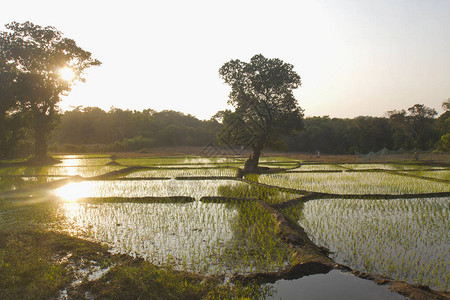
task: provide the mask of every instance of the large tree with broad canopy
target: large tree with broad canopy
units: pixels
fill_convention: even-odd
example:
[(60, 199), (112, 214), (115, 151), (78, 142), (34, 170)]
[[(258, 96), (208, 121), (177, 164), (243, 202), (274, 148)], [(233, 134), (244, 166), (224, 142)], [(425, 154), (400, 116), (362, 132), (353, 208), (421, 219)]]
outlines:
[(252, 152), (245, 165), (245, 171), (257, 171), (260, 156), (265, 146), (270, 145), (280, 145), (280, 136), (290, 133), (301, 128), (302, 124), (303, 110), (299, 107), (292, 91), (301, 85), (301, 77), (293, 70), (293, 66), (277, 58), (269, 59), (259, 54), (252, 57), (249, 63), (238, 60), (232, 60), (224, 64), (219, 71), (220, 75), (227, 84), (231, 86), (228, 103), (234, 106), (235, 112), (225, 111), (223, 121), (227, 134), (237, 146), (247, 146), (251, 148)]
[(7, 30), (0, 32), (0, 61), (3, 70), (9, 70), (10, 86), (13, 93), (1, 93), (9, 98), (1, 100), (19, 104), (22, 111), (28, 113), (34, 136), (34, 159), (41, 161), (48, 160), (47, 149), (47, 137), (54, 125), (61, 96), (69, 92), (73, 83), (78, 80), (84, 82), (83, 71), (88, 67), (101, 65), (99, 61), (91, 57), (91, 53), (84, 50), (77, 45), (74, 40), (64, 37), (62, 33), (52, 26), (42, 27), (29, 22), (22, 23), (12, 22), (5, 26)]

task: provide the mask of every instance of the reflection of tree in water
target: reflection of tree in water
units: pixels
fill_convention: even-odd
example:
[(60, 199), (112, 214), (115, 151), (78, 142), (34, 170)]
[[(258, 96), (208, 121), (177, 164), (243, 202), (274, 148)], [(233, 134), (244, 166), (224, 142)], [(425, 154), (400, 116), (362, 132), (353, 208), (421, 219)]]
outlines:
[[(281, 196), (282, 193), (273, 188), (264, 186), (247, 184), (248, 185), (241, 185), (237, 187), (233, 187), (228, 185), (223, 185), (218, 187), (218, 192), (220, 196), (228, 197), (241, 198), (250, 198), (259, 199), (271, 203), (279, 196)], [(258, 184), (258, 175), (251, 174), (246, 176), (246, 179), (250, 180)]]
[[(288, 248), (276, 238), (276, 225), (275, 221), (267, 210), (263, 209), (255, 201), (250, 200), (237, 203), (230, 202), (225, 205), (235, 208), (239, 211), (234, 220), (231, 221), (231, 227), (233, 231), (233, 239), (228, 242), (224, 256), (220, 258), (235, 271), (247, 273), (278, 270), (286, 265), (291, 257), (291, 254)], [(219, 186), (219, 196), (242, 198), (253, 198), (264, 199), (275, 196), (278, 192), (266, 187), (246, 185), (248, 186)]]

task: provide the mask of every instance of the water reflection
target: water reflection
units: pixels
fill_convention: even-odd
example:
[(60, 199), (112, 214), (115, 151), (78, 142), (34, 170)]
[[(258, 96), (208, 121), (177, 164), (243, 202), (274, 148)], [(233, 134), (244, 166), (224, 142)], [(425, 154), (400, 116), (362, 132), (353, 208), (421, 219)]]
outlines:
[(396, 293), (390, 291), (387, 286), (378, 285), (374, 282), (356, 277), (350, 274), (334, 270), (326, 274), (320, 274), (308, 276), (294, 280), (279, 280), (273, 285), (275, 291), (270, 299), (281, 299), (285, 300), (304, 299), (322, 299), (326, 300), (331, 299), (340, 300), (355, 299), (376, 300), (380, 299), (389, 300), (400, 300), (406, 298)]
[(79, 199), (85, 197), (94, 193), (93, 188), (92, 182), (86, 181), (82, 181), (84, 182), (73, 182), (54, 190), (53, 192), (55, 196), (62, 198), (64, 201), (73, 202), (74, 202)]
[(157, 264), (172, 264), (177, 268), (216, 274), (222, 266), (220, 257), (224, 254), (225, 247), (233, 237), (231, 225), (237, 214), (236, 208), (226, 207), (222, 204), (209, 205), (199, 202), (184, 204), (160, 204), (124, 203), (108, 203), (97, 205), (77, 203), (62, 203), (58, 212), (66, 218), (62, 230), (71, 234), (107, 243), (114, 252), (123, 253), (141, 257)]
[[(54, 190), (54, 195), (68, 199), (76, 199), (90, 197), (154, 197), (187, 196), (199, 199), (203, 196), (222, 196), (227, 195), (231, 197), (239, 193), (240, 197), (251, 197), (250, 191), (262, 189), (258, 187), (251, 187), (247, 184), (242, 182), (231, 180), (176, 180), (172, 179), (170, 180), (126, 181), (126, 180), (100, 181), (86, 181), (79, 183), (70, 183), (63, 187)], [(269, 196), (268, 191), (265, 195)]]

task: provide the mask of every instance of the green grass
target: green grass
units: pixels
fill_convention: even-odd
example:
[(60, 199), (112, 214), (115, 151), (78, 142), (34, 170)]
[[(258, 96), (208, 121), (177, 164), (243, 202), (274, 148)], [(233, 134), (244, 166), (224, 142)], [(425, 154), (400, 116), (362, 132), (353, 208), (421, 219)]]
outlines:
[[(112, 255), (102, 246), (98, 244), (56, 233), (26, 230), (28, 231), (11, 233), (0, 231), (0, 299), (8, 300), (23, 299), (53, 299), (58, 297), (63, 289), (68, 297), (72, 299), (85, 299), (86, 292), (98, 299), (228, 299), (235, 297), (258, 298), (268, 294), (268, 289), (255, 284), (245, 287), (241, 286), (221, 285), (219, 280), (189, 273), (172, 270), (169, 266), (159, 267), (141, 259), (133, 259), (129, 257)], [(97, 279), (89, 280), (95, 270), (101, 270), (104, 274)]]

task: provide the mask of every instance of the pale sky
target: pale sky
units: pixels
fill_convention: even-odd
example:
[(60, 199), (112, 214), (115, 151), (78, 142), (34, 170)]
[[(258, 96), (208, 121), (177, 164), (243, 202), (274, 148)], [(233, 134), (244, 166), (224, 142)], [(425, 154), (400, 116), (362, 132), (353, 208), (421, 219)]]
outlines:
[(159, 111), (166, 109), (180, 111), (207, 120), (219, 110), (226, 109), (229, 89), (218, 75), (219, 68), (231, 59), (249, 60), (253, 55), (262, 53), (266, 58), (279, 58), (292, 65), (302, 79), (302, 86), (294, 92), (306, 116), (356, 117), (361, 115), (384, 116), (387, 110), (406, 109), (416, 104), (424, 104), (442, 113), (441, 103), (450, 97), (450, 0), (305, 0), (249, 1), (245, 0), (217, 1), (212, 0), (124, 1), (80, 0), (76, 1), (22, 0), (18, 1), (3, 1), (0, 7), (0, 25), (15, 21), (20, 22), (29, 21), (42, 26), (54, 26), (102, 62), (102, 66), (86, 70), (86, 83), (77, 83), (70, 94), (60, 102), (61, 108), (68, 109), (72, 106), (97, 106), (107, 110), (111, 107), (135, 110), (150, 108)]

